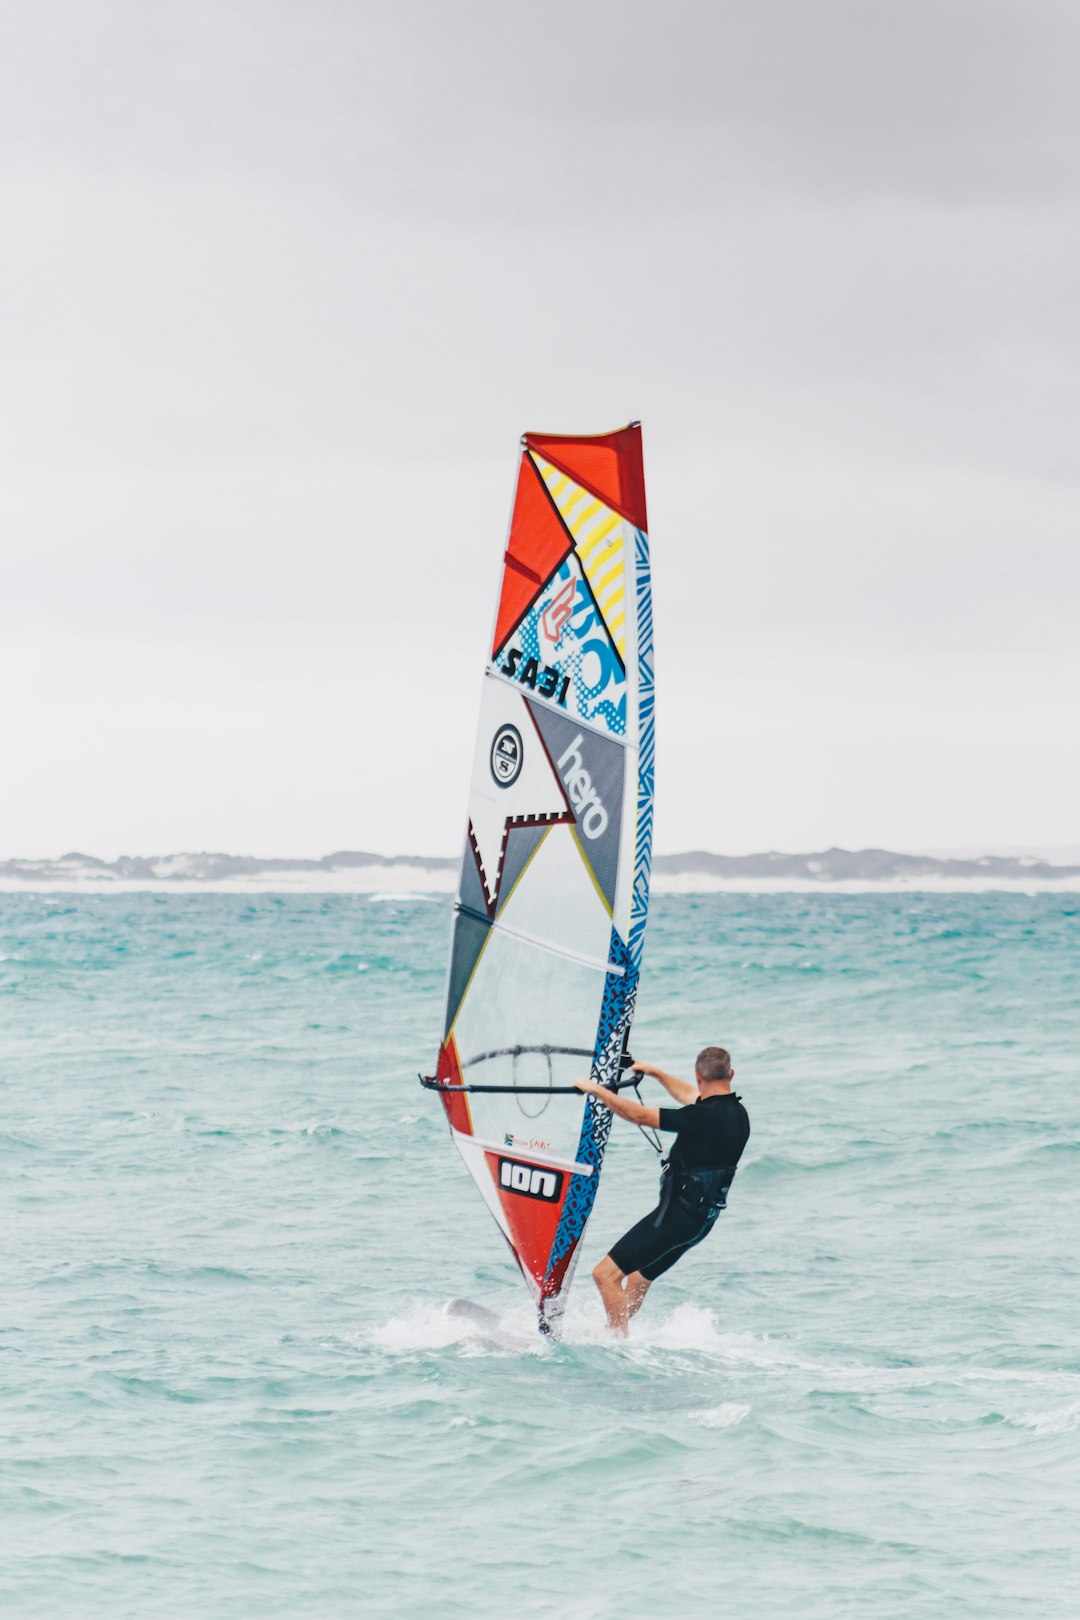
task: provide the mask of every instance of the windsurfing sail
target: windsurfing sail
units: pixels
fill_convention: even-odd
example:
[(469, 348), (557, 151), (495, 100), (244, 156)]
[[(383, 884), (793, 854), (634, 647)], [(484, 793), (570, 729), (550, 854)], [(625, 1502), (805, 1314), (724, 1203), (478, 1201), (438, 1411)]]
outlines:
[(640, 426), (592, 437), (525, 434), (494, 626), (483, 680), (464, 855), (453, 918), (445, 1023), (435, 1079), (453, 1139), (536, 1300), (541, 1331), (557, 1334), (581, 1239), (594, 1202), (612, 1115), (602, 1104), (572, 1089), (577, 1077), (615, 1085), (633, 1014), (647, 918), (653, 806), (653, 683), (651, 591)]

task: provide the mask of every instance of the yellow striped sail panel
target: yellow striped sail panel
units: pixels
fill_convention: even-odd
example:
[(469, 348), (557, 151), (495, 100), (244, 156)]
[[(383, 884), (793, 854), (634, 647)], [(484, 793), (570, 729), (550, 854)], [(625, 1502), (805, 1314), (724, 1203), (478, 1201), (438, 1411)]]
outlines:
[(620, 657), (625, 659), (626, 643), (625, 627), (626, 615), (625, 529), (622, 518), (602, 502), (534, 452), (533, 459), (574, 541), (577, 556)]

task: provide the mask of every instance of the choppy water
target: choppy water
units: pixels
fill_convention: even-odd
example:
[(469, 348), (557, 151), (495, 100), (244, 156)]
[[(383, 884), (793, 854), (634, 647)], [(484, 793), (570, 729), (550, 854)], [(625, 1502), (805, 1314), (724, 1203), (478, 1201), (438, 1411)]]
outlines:
[[(440, 901), (219, 895), (0, 897), (1, 1308), (0, 1613), (58, 1620), (376, 1616), (763, 1617), (1066, 1617), (1080, 1612), (1080, 1269), (1079, 908), (1075, 897), (979, 896), (709, 896), (656, 901), (634, 1050), (681, 1068), (706, 1041), (732, 1045), (754, 1135), (718, 1231), (655, 1288), (627, 1346), (605, 1341), (587, 1269), (654, 1193), (654, 1157), (633, 1129), (617, 1126), (562, 1345), (534, 1342), (523, 1288), (414, 1071), (430, 1064), (439, 1027), (448, 908)], [(463, 1293), (500, 1311), (510, 1342), (488, 1343), (441, 1311)]]

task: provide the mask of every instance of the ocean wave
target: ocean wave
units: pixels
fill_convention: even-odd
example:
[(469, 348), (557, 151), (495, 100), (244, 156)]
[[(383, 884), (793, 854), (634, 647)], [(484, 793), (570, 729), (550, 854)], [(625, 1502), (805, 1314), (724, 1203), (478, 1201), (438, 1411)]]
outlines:
[(741, 1422), (749, 1415), (751, 1408), (748, 1404), (736, 1402), (722, 1402), (718, 1406), (697, 1411), (689, 1414), (693, 1420), (707, 1428), (723, 1428), (733, 1426)]
[[(374, 892), (369, 895), (370, 903), (433, 903), (442, 893), (451, 892), (443, 882), (435, 884), (419, 885), (415, 888), (402, 888), (398, 890)], [(437, 893), (430, 892), (433, 888)]]
[[(0, 871), (0, 894), (88, 895), (97, 894), (132, 895), (142, 893), (165, 895), (206, 893), (227, 894), (331, 895), (358, 894), (385, 901), (435, 900), (455, 893), (458, 872), (417, 868), (396, 870), (374, 867), (319, 871), (293, 870), (215, 878), (195, 875), (116, 877), (73, 871), (62, 875), (28, 872), (16, 877)], [(1080, 876), (938, 876), (931, 874), (887, 878), (721, 877), (703, 873), (667, 874), (653, 872), (651, 892), (670, 896), (747, 895), (905, 895), (950, 896), (1080, 894)]]
[(1070, 1432), (1080, 1428), (1080, 1399), (1063, 1407), (1037, 1412), (1029, 1413), (1012, 1420), (1016, 1424), (1042, 1435), (1058, 1434)]

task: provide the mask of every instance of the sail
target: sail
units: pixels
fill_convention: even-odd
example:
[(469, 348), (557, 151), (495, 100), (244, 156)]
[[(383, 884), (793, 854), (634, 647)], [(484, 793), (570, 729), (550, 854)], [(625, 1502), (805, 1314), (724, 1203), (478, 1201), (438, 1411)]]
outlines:
[(612, 1114), (571, 1087), (585, 1074), (604, 1084), (616, 1079), (633, 1013), (647, 917), (653, 798), (652, 612), (640, 427), (636, 425), (589, 438), (525, 434), (492, 638), (484, 672), (463, 859), (454, 912), (445, 1023), (436, 1076), (452, 1137), (537, 1302), (541, 1330), (556, 1333), (581, 1240), (595, 1199)]

